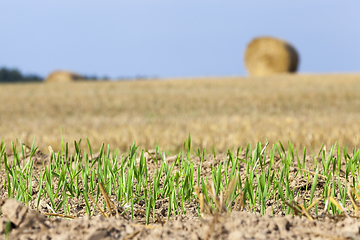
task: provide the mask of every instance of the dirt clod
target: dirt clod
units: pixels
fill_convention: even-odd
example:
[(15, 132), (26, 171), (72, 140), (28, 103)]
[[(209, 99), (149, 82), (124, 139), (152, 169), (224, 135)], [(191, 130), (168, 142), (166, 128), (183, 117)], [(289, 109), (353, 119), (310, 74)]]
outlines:
[[(6, 200), (2, 208), (6, 212), (0, 218), (0, 231), (3, 233), (6, 223), (9, 219), (13, 224), (14, 228), (10, 233), (10, 239), (85, 239), (89, 240), (112, 239), (359, 239), (360, 235), (360, 222), (355, 219), (347, 219), (337, 222), (326, 219), (316, 222), (303, 218), (288, 216), (284, 217), (280, 216), (261, 216), (246, 212), (232, 212), (230, 215), (226, 214), (214, 216), (209, 216), (199, 219), (187, 220), (180, 218), (177, 220), (168, 222), (163, 226), (156, 224), (146, 226), (146, 225), (136, 223), (130, 220), (123, 219), (98, 217), (85, 217), (72, 220), (60, 218), (55, 218), (45, 219), (45, 216), (35, 211), (29, 209), (15, 200)], [(2, 235), (0, 239), (4, 239), (4, 235)]]
[(28, 211), (28, 209), (22, 204), (14, 199), (7, 199), (2, 206), (1, 209), (4, 216), (5, 217), (9, 220), (17, 227), (23, 222), (24, 218)]

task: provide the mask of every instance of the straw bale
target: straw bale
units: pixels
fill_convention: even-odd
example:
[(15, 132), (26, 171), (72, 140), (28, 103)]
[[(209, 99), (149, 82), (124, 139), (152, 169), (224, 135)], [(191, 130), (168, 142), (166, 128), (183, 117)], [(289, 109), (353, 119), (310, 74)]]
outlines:
[(80, 80), (84, 80), (83, 76), (79, 75), (79, 74), (67, 71), (53, 71), (53, 72), (49, 74), (45, 81), (48, 82), (71, 82)]
[(249, 43), (245, 52), (245, 64), (248, 72), (250, 76), (263, 76), (284, 73), (292, 73), (296, 72), (298, 66), (299, 58), (298, 54), (295, 48), (284, 40), (279, 39), (271, 37), (260, 37), (254, 39)]

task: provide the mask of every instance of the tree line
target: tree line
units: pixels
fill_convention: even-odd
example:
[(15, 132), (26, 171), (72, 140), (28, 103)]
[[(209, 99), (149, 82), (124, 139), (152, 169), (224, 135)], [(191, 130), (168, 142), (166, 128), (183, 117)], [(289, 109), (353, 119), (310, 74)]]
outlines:
[(34, 74), (22, 74), (19, 70), (15, 69), (10, 69), (3, 67), (0, 70), (0, 83), (3, 82), (39, 82), (44, 80), (44, 78), (38, 75)]
[[(17, 69), (16, 68), (12, 69), (4, 67), (3, 67), (1, 68), (0, 69), (0, 83), (5, 83), (26, 82), (40, 82), (44, 81), (44, 77), (41, 76), (36, 74), (23, 74)], [(142, 75), (138, 75), (134, 77), (128, 76), (130, 77), (120, 77), (115, 80), (146, 80), (151, 78)], [(82, 75), (83, 79), (86, 80), (107, 80), (110, 78), (107, 76), (99, 77), (95, 75)], [(156, 79), (156, 77), (152, 77), (152, 79)]]

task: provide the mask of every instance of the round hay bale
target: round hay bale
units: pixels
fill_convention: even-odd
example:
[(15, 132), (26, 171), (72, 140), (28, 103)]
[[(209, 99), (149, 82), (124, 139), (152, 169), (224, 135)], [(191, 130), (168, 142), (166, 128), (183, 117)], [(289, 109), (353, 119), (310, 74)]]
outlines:
[(80, 75), (72, 72), (66, 71), (55, 71), (51, 73), (50, 73), (46, 79), (45, 81), (48, 82), (71, 82), (75, 81), (84, 80), (84, 78)]
[(282, 73), (291, 73), (296, 72), (298, 66), (299, 58), (298, 54), (294, 47), (288, 43), (282, 40), (270, 37), (260, 37), (254, 39), (249, 43), (245, 52), (245, 64), (248, 72), (250, 76), (263, 76)]

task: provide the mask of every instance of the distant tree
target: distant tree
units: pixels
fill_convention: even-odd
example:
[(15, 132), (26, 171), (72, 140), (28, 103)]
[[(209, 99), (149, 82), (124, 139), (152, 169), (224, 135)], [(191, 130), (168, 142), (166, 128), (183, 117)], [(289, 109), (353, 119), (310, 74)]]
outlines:
[(18, 70), (14, 69), (10, 70), (11, 69), (1, 68), (0, 71), (0, 81), (5, 82), (21, 81), (23, 80), (23, 76), (22, 75)]
[(98, 80), (98, 77), (95, 75), (82, 75), (83, 77), (83, 79), (87, 80), (91, 80), (89, 81), (94, 80)]
[(44, 79), (43, 77), (33, 74), (28, 74), (30, 75), (25, 75), (24, 78), (26, 81), (30, 81), (35, 82), (43, 81)]
[(10, 69), (3, 67), (0, 70), (0, 82), (36, 82), (43, 81), (43, 78), (40, 76), (34, 74), (24, 75), (18, 70), (16, 69)]

